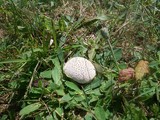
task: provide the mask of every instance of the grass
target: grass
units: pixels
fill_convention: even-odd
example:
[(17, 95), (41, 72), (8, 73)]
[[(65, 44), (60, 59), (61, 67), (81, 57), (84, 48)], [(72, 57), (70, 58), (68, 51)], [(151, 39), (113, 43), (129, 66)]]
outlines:
[[(131, 0), (125, 1), (107, 0), (103, 1), (85, 0), (76, 1), (66, 0), (37, 0), (33, 1), (21, 0), (0, 0), (0, 7), (0, 66), (0, 120), (30, 119), (43, 120), (43, 119), (52, 120), (101, 120), (111, 119), (118, 120), (155, 120), (160, 119), (160, 88), (159, 84), (160, 70), (160, 11), (160, 4), (158, 0)], [(97, 75), (91, 83), (84, 85), (75, 83), (64, 75), (62, 69), (65, 62), (70, 58), (76, 56), (81, 56), (86, 58), (93, 62), (97, 71)], [(118, 82), (118, 76), (119, 70), (129, 67), (135, 67), (139, 60), (145, 60), (149, 62), (150, 73), (141, 80), (129, 80), (125, 82)], [(52, 38), (54, 44), (49, 45)]]

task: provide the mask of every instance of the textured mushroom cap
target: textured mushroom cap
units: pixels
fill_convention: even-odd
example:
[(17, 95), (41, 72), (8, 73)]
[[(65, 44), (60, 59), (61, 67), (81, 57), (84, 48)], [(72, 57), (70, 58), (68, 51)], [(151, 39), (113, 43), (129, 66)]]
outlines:
[(71, 78), (72, 79), (77, 82), (82, 84), (90, 82), (96, 75), (96, 71), (95, 68), (92, 63), (88, 60), (82, 57), (74, 57), (72, 58), (64, 65), (63, 70), (67, 77)]

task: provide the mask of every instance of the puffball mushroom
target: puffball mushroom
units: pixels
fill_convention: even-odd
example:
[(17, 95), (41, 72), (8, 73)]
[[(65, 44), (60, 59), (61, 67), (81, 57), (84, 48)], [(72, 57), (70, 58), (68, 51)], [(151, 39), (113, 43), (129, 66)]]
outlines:
[(81, 84), (88, 83), (96, 76), (96, 71), (94, 65), (88, 60), (82, 57), (74, 57), (70, 59), (68, 59), (70, 60), (66, 62), (63, 68), (63, 70), (66, 76), (77, 82)]

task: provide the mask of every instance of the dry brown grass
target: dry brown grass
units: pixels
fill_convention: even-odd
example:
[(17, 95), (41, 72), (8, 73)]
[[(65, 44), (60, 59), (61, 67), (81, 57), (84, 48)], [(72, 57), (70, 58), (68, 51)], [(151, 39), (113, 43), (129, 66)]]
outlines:
[(55, 10), (54, 16), (57, 18), (58, 18), (62, 15), (64, 15), (73, 16), (78, 18), (81, 17), (85, 17), (87, 19), (92, 18), (96, 16), (96, 10), (94, 5), (89, 6), (87, 5), (85, 4), (87, 3), (83, 3), (79, 1), (73, 1), (67, 0), (69, 1), (65, 1), (62, 6), (57, 7)]
[(4, 30), (2, 29), (0, 29), (0, 38), (3, 38), (4, 36)]

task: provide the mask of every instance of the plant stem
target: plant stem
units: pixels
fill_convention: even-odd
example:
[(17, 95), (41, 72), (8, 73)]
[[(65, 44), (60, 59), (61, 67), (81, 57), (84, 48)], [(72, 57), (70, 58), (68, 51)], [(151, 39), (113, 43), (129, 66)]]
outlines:
[(109, 33), (107, 28), (102, 28), (101, 31), (101, 35), (102, 35), (104, 39), (106, 39), (109, 45), (113, 58), (115, 63), (118, 70), (120, 71), (120, 69), (117, 62), (116, 58), (114, 54), (113, 48), (111, 44), (110, 39)]

